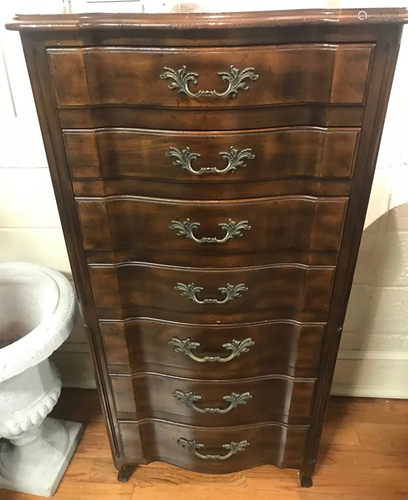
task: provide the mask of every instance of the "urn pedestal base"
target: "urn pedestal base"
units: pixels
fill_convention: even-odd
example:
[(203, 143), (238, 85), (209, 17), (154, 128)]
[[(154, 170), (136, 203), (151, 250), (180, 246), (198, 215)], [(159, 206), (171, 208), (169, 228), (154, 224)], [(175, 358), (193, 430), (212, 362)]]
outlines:
[(57, 488), (83, 433), (84, 428), (82, 424), (50, 418), (46, 418), (42, 424), (41, 431), (37, 438), (25, 445), (14, 445), (6, 440), (0, 441), (0, 488), (5, 488), (16, 491), (47, 497), (52, 496)]

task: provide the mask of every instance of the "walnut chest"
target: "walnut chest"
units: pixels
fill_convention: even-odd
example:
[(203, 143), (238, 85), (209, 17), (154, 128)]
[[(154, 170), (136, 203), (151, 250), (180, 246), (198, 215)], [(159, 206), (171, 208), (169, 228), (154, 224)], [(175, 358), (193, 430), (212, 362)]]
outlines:
[(8, 27), (20, 30), (70, 258), (92, 350), (94, 367), (119, 480), (126, 480), (136, 465), (161, 460), (199, 472), (226, 473), (264, 464), (300, 469), (301, 485), (311, 485), (326, 408), (396, 60), (406, 10), (377, 11), (362, 18), (357, 10), (323, 10), (231, 13), (113, 14), (20, 16)]

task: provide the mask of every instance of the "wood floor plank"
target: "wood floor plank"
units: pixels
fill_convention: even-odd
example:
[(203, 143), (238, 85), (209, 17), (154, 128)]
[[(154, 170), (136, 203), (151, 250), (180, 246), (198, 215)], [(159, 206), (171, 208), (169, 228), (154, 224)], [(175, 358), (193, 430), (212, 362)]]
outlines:
[(75, 456), (75, 459), (71, 460), (70, 464), (65, 472), (63, 480), (69, 482), (90, 482), (91, 473), (93, 466), (93, 459), (89, 458), (80, 458), (79, 456)]
[(380, 424), (384, 423), (391, 424), (406, 424), (408, 421), (408, 404), (406, 400), (379, 399), (365, 398), (331, 397), (330, 406), (327, 418), (326, 423), (334, 422), (338, 423), (343, 420), (356, 423), (375, 423)]
[(359, 446), (361, 443), (356, 423), (350, 422), (342, 422), (341, 427), (334, 423), (327, 423), (324, 430), (325, 434), (325, 442), (331, 446), (335, 445), (354, 446)]
[[(114, 485), (78, 483), (68, 482), (62, 481), (56, 493), (52, 498), (54, 499), (75, 500), (131, 500), (133, 491), (134, 485), (128, 484), (118, 483)], [(39, 500), (41, 497), (14, 492), (6, 490), (0, 490), (0, 496), (1, 500)]]
[[(379, 400), (356, 398), (332, 398), (322, 440), (317, 472), (314, 478), (314, 486), (309, 489), (300, 489), (297, 471), (288, 469), (281, 470), (272, 466), (263, 466), (233, 474), (221, 475), (198, 474), (159, 462), (139, 467), (128, 483), (119, 483), (111, 457), (108, 440), (96, 391), (88, 390), (64, 390), (59, 402), (53, 413), (53, 417), (84, 422), (87, 428), (55, 496), (54, 500), (215, 500), (328, 500), (408, 500), (408, 401)], [(0, 500), (38, 500), (38, 497), (0, 489)]]
[[(189, 471), (167, 464), (160, 462), (155, 462), (145, 466), (138, 467), (128, 482), (134, 484), (141, 488), (191, 484), (202, 487), (215, 489), (226, 488), (246, 488), (246, 476), (244, 471), (231, 474), (221, 475), (202, 474)], [(109, 482), (108, 483), (116, 482), (117, 478), (117, 473), (112, 464), (112, 460), (95, 460), (89, 481), (99, 483)]]
[(255, 496), (253, 491), (250, 490), (224, 489), (220, 493), (217, 489), (212, 490), (196, 486), (183, 486), (162, 487), (154, 487), (147, 489), (139, 489), (136, 485), (134, 490), (132, 500), (156, 500), (160, 499), (173, 500), (261, 500), (300, 500), (296, 491), (282, 493), (274, 492), (271, 498), (271, 491), (258, 491)]
[(62, 482), (58, 489), (58, 498), (62, 498), (65, 500), (131, 500), (134, 486), (131, 484), (118, 483), (110, 485), (103, 484), (71, 483)]
[(108, 439), (107, 434), (105, 428), (101, 426), (97, 429), (89, 429), (87, 428), (77, 448), (76, 452), (76, 456), (80, 458), (107, 458), (111, 459), (111, 453)]
[(408, 432), (408, 418), (406, 424), (389, 424), (385, 422), (381, 425), (369, 423), (360, 424), (356, 424), (356, 428), (361, 445), (365, 449), (371, 449), (392, 450), (396, 452), (400, 451), (401, 454), (406, 454), (408, 459)]

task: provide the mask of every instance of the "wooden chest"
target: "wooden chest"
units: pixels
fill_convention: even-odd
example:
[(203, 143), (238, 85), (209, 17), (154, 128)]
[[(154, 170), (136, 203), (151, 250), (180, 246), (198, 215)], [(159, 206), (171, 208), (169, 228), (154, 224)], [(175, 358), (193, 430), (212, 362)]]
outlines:
[(66, 239), (93, 356), (94, 366), (119, 479), (126, 480), (136, 465), (161, 460), (200, 472), (225, 473), (264, 464), (300, 469), (301, 485), (310, 487), (322, 428), (398, 50), (402, 24), (408, 18), (405, 10), (397, 8), (392, 16), (379, 10), (360, 21), (357, 11), (311, 11), (208, 14), (19, 16), (9, 28), (20, 29)]

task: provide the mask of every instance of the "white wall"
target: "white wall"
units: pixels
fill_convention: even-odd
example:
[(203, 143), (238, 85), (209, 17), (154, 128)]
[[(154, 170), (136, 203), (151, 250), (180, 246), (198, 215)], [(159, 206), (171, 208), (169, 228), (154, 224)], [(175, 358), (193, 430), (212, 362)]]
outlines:
[[(404, 383), (408, 376), (408, 129), (408, 32), (406, 28), (391, 97), (364, 234), (337, 366), (333, 394), (390, 397), (408, 397), (408, 389)], [(55, 202), (18, 35), (0, 29), (0, 114), (0, 261), (24, 260), (47, 265), (71, 276), (70, 268)], [(93, 387), (94, 383), (88, 349), (80, 319), (70, 338), (53, 357), (63, 373), (65, 385), (80, 387)], [(0, 6), (0, 25), (11, 18), (13, 6)]]
[(396, 397), (408, 398), (408, 388), (406, 381), (408, 377), (408, 29), (405, 28), (385, 124), (371, 197), (347, 314), (332, 393), (361, 396)]

